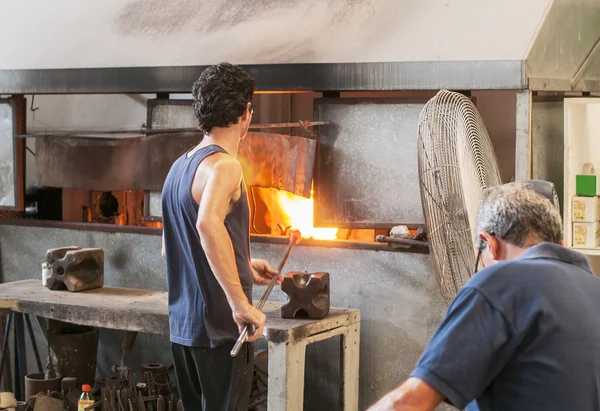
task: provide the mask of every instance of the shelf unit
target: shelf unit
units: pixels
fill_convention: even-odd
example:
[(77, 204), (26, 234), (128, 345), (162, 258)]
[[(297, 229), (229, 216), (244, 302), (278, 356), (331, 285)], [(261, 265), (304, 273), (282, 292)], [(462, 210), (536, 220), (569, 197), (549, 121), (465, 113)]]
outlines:
[(564, 238), (567, 246), (589, 256), (600, 256), (600, 247), (594, 248), (586, 248), (572, 247), (573, 238), (572, 211), (572, 199), (576, 192), (576, 175), (582, 173), (583, 165), (588, 162), (594, 165), (596, 172), (600, 177), (600, 98), (588, 97), (584, 98), (568, 98), (564, 100), (564, 212), (563, 218), (564, 226)]

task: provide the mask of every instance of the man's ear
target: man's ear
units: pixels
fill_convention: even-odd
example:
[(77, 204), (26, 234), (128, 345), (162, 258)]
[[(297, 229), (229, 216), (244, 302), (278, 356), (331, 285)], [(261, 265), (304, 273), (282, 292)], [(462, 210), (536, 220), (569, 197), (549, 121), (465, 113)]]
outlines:
[(502, 251), (501, 249), (502, 245), (498, 239), (494, 236), (487, 232), (481, 232), (479, 235), (480, 244), (484, 244), (484, 247), (488, 248), (494, 260), (499, 261)]
[(248, 102), (241, 117), (241, 118), (243, 121), (247, 121), (249, 119), (250, 115), (250, 108), (252, 103), (250, 102)]

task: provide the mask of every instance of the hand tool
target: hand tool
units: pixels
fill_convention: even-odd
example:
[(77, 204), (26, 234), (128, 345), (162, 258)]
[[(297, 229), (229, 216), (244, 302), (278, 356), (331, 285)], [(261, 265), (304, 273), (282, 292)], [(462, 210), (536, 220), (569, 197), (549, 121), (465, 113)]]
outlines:
[(166, 411), (166, 402), (165, 398), (161, 395), (160, 395), (157, 401), (157, 411)]
[[(281, 274), (284, 266), (294, 246), (301, 241), (301, 233), (297, 230), (290, 231), (290, 242), (286, 252), (278, 267), (278, 275), (272, 278), (260, 301), (256, 304), (256, 309), (262, 310), (267, 299), (276, 283), (278, 278)], [(243, 344), (246, 340), (249, 332), (249, 326), (246, 325), (239, 337), (230, 354), (234, 358), (239, 352)]]

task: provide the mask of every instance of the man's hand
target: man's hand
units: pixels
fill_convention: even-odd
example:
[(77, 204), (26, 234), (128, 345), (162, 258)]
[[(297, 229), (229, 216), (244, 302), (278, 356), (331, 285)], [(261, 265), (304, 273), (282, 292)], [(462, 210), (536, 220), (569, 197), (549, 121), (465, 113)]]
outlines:
[(248, 333), (247, 342), (252, 342), (257, 340), (263, 335), (263, 331), (266, 315), (254, 307), (251, 304), (247, 303), (238, 307), (232, 307), (233, 318), (238, 326), (240, 335), (246, 325), (254, 326), (255, 332), (251, 335), (251, 327), (249, 327)]
[(395, 408), (394, 403), (394, 401), (388, 396), (384, 396), (386, 397), (381, 398), (378, 402), (370, 407), (367, 411), (394, 411), (398, 408)]
[[(266, 260), (260, 259), (251, 259), (251, 266), (254, 279), (254, 283), (257, 285), (268, 285), (272, 278), (278, 275), (278, 271), (273, 268)], [(283, 277), (279, 277), (277, 280), (277, 284), (281, 284), (283, 280)]]
[(368, 411), (432, 411), (444, 400), (444, 396), (420, 379), (412, 377), (407, 380), (399, 387), (385, 395), (381, 400), (368, 409)]

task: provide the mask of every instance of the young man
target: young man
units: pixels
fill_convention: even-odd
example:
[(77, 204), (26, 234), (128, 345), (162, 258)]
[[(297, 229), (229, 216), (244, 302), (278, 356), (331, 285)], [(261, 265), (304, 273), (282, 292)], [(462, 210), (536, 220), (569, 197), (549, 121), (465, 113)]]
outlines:
[[(169, 305), (170, 339), (176, 375), (183, 406), (186, 411), (246, 411), (250, 395), (253, 370), (253, 351), (250, 343), (261, 336), (266, 316), (252, 306), (252, 284), (267, 284), (277, 273), (265, 260), (250, 260), (249, 237), (249, 207), (240, 163), (236, 158), (240, 141), (245, 137), (253, 115), (252, 101), (255, 80), (238, 67), (227, 63), (222, 63), (205, 70), (193, 86), (194, 112), (204, 136), (201, 142), (178, 159), (173, 165), (165, 181), (162, 197), (163, 229), (163, 256), (166, 257)], [(231, 350), (245, 324), (255, 325), (256, 331), (234, 359), (230, 355)]]
[(479, 210), (476, 227), (485, 268), (472, 277), (458, 293), (445, 318), (430, 342), (409, 379), (374, 405), (370, 411), (418, 411), (433, 410), (444, 400), (460, 409), (488, 411), (495, 410), (559, 411), (568, 410), (600, 410), (600, 315), (600, 279), (592, 273), (589, 261), (586, 257), (562, 245), (562, 224), (560, 214), (548, 198), (533, 190), (531, 183), (512, 183), (487, 189)]

